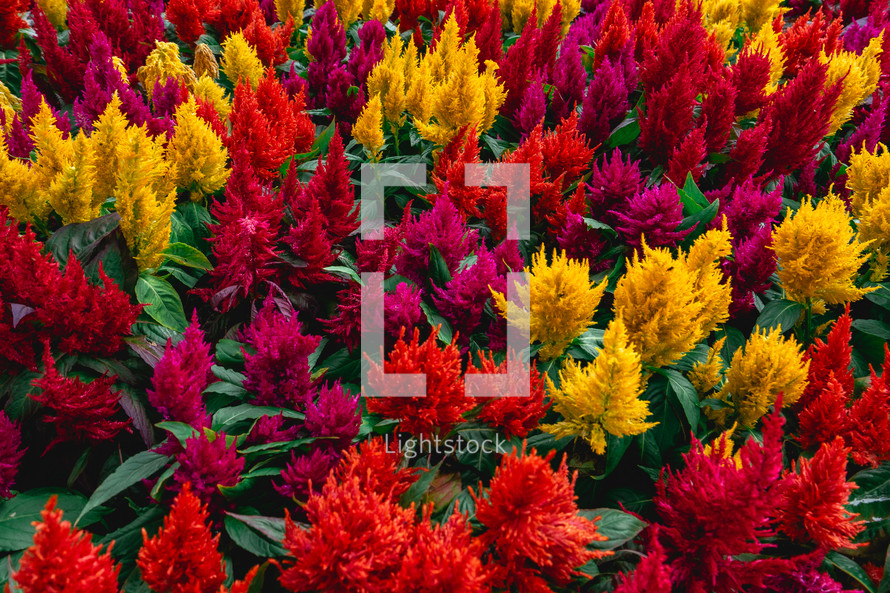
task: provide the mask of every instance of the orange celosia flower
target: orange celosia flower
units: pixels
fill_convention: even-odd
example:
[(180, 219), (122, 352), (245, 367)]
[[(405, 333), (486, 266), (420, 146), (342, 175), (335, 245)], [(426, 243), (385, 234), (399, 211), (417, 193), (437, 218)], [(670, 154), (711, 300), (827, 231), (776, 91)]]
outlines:
[(33, 545), (24, 552), (18, 572), (13, 573), (12, 578), (23, 593), (116, 593), (119, 589), (117, 579), (120, 567), (116, 566), (110, 555), (111, 545), (104, 554), (100, 554), (101, 546), (92, 546), (91, 541), (92, 535), (72, 527), (69, 521), (62, 521), (63, 511), (55, 508), (57, 496), (52, 496), (41, 513), (42, 522), (36, 524), (36, 531)]
[(586, 546), (593, 541), (604, 541), (593, 521), (579, 515), (574, 495), (575, 475), (570, 478), (564, 458), (556, 473), (549, 464), (556, 451), (551, 451), (544, 457), (538, 456), (535, 451), (518, 453), (514, 448), (513, 453), (504, 457), (485, 494), (471, 492), (477, 506), (476, 518), (487, 528), (481, 539), (494, 550), (492, 557), (492, 579), (496, 587), (510, 588), (515, 585), (520, 591), (548, 591), (547, 583), (567, 585), (578, 568), (589, 561), (612, 553), (589, 550)]
[(164, 525), (151, 540), (143, 528), (143, 546), (139, 553), (137, 561), (143, 580), (156, 593), (217, 593), (226, 578), (223, 558), (217, 548), (220, 535), (213, 536), (207, 523), (208, 515), (207, 509), (192, 492), (187, 482), (175, 499), (170, 512), (164, 519)]
[(852, 546), (852, 540), (864, 527), (864, 522), (853, 520), (858, 516), (845, 510), (851, 490), (857, 485), (846, 481), (847, 449), (841, 437), (837, 437), (833, 442), (824, 444), (811, 460), (800, 458), (796, 473), (789, 473), (783, 480), (782, 495), (779, 509), (782, 530), (793, 540), (799, 542), (812, 542), (825, 549), (830, 550)]

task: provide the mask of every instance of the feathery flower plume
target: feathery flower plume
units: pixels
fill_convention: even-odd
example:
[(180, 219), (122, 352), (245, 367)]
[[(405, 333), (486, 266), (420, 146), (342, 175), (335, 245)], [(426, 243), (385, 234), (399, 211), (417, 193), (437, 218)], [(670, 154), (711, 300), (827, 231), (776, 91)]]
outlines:
[(233, 85), (238, 85), (243, 82), (249, 84), (255, 90), (264, 74), (264, 68), (255, 50), (250, 46), (242, 33), (238, 32), (229, 35), (222, 44), (223, 54), (220, 68)]
[[(558, 357), (573, 340), (586, 331), (606, 288), (606, 280), (597, 285), (589, 281), (589, 269), (586, 262), (571, 260), (563, 253), (554, 252), (552, 262), (548, 264), (543, 246), (533, 257), (532, 266), (525, 270), (530, 276), (527, 284), (516, 284), (521, 305), (508, 300), (504, 293), (492, 291), (495, 305), (500, 314), (523, 331), (529, 331), (531, 342), (539, 342), (543, 345), (538, 354), (543, 361)], [(524, 315), (529, 315), (530, 326), (525, 326)]]
[(659, 186), (645, 189), (626, 203), (621, 211), (612, 211), (619, 224), (615, 229), (623, 234), (629, 245), (640, 247), (643, 240), (651, 247), (674, 246), (686, 236), (692, 229), (678, 231), (677, 228), (683, 219), (682, 206), (676, 185), (669, 183), (663, 183)]
[(190, 484), (196, 497), (212, 509), (218, 509), (223, 502), (219, 486), (233, 486), (239, 482), (245, 459), (237, 454), (235, 441), (227, 447), (227, 434), (219, 432), (212, 441), (202, 429), (198, 434), (186, 440), (184, 450), (175, 457), (180, 466), (173, 475), (177, 489), (182, 490), (186, 484)]
[(620, 317), (616, 317), (607, 328), (603, 337), (603, 346), (595, 360), (583, 367), (570, 358), (559, 372), (560, 388), (547, 376), (548, 391), (554, 402), (554, 409), (564, 418), (555, 424), (543, 425), (541, 429), (558, 437), (571, 436), (581, 436), (588, 442), (595, 453), (604, 455), (606, 446), (606, 433), (619, 437), (644, 433), (659, 423), (645, 421), (649, 415), (648, 402), (639, 398), (643, 391), (640, 356), (629, 343), (624, 325)]
[(857, 288), (854, 283), (858, 270), (867, 258), (863, 253), (867, 245), (861, 243), (855, 235), (844, 202), (833, 194), (814, 205), (811, 198), (805, 199), (798, 211), (788, 216), (775, 230), (773, 248), (778, 258), (778, 274), (780, 283), (789, 299), (801, 302), (812, 300), (822, 300), (830, 304), (834, 304), (857, 300), (872, 289)]
[(779, 506), (779, 519), (782, 531), (794, 541), (801, 543), (813, 543), (825, 550), (854, 547), (852, 540), (864, 527), (864, 522), (855, 520), (857, 516), (846, 511), (850, 492), (858, 486), (846, 481), (848, 449), (840, 436), (829, 443), (824, 443), (811, 459), (800, 458), (783, 481)]
[(21, 443), (21, 434), (18, 425), (7, 417), (6, 412), (0, 411), (0, 500), (12, 497), (11, 489), (14, 484), (15, 478), (19, 468), (19, 463), (25, 451), (20, 449)]
[(361, 409), (358, 395), (351, 396), (348, 389), (344, 388), (338, 381), (331, 386), (323, 385), (319, 390), (317, 401), (308, 403), (306, 407), (304, 426), (313, 437), (332, 438), (319, 444), (329, 445), (335, 450), (346, 449), (358, 434), (361, 421)]
[(592, 170), (590, 180), (587, 186), (591, 215), (596, 219), (613, 225), (617, 221), (611, 212), (623, 210), (628, 200), (640, 193), (642, 187), (639, 161), (632, 160), (628, 155), (626, 162), (620, 150), (615, 148), (610, 154), (604, 156), (601, 164), (595, 162)]
[(358, 118), (352, 132), (354, 137), (364, 148), (369, 157), (374, 161), (378, 160), (382, 149), (384, 145), (382, 105), (380, 95), (375, 93), (366, 104)]
[(176, 186), (190, 191), (192, 200), (196, 201), (206, 194), (213, 193), (224, 185), (230, 173), (226, 168), (228, 154), (221, 140), (212, 129), (210, 125), (197, 115), (197, 106), (193, 98), (176, 107), (174, 137), (168, 142), (166, 159), (172, 164), (172, 172)]
[(145, 529), (142, 529), (143, 545), (139, 552), (137, 562), (143, 580), (155, 593), (218, 593), (226, 578), (225, 565), (222, 554), (218, 550), (220, 534), (213, 536), (208, 522), (209, 514), (206, 506), (193, 492), (189, 483), (185, 483), (173, 502), (171, 509), (164, 519), (163, 527), (150, 539)]
[[(829, 374), (821, 389), (807, 398), (807, 402), (798, 415), (798, 429), (795, 437), (804, 449), (811, 450), (816, 449), (823, 444), (832, 442), (838, 435), (849, 436), (851, 427), (848, 407), (848, 393), (839, 381)], [(816, 365), (811, 364), (811, 369)]]
[(291, 451), (290, 459), (280, 474), (282, 483), (273, 482), (273, 487), (277, 493), (284, 497), (299, 500), (306, 500), (312, 492), (320, 492), (325, 483), (327, 477), (337, 462), (337, 453), (324, 447), (317, 447), (310, 454), (297, 456), (295, 452)]
[(647, 549), (647, 555), (642, 558), (632, 573), (621, 573), (618, 583), (613, 593), (648, 593), (656, 591), (671, 591), (671, 571), (663, 548), (658, 541), (658, 525), (654, 524), (649, 527), (650, 540)]
[(764, 330), (752, 333), (742, 351), (737, 351), (726, 374), (726, 382), (717, 397), (726, 400), (730, 397), (739, 415), (740, 422), (746, 427), (751, 427), (762, 417), (781, 393), (784, 405), (789, 406), (797, 402), (806, 386), (809, 361), (803, 360), (799, 345), (793, 337), (784, 338), (778, 327), (768, 333)]
[(853, 394), (854, 380), (852, 369), (851, 325), (852, 321), (847, 303), (844, 314), (835, 321), (825, 340), (816, 338), (813, 344), (806, 351), (804, 359), (810, 361), (807, 386), (798, 403), (798, 408), (806, 407), (810, 400), (824, 390), (833, 379), (842, 387), (844, 393)]
[[(500, 393), (494, 397), (476, 399), (483, 404), (476, 418), (489, 426), (501, 429), (508, 438), (516, 437), (525, 438), (531, 430), (535, 429), (550, 407), (550, 402), (544, 402), (544, 381), (540, 373), (534, 365), (530, 365), (530, 378), (529, 396), (525, 397), (520, 385), (508, 384), (509, 393)], [(486, 355), (480, 353), (480, 367), (472, 365), (467, 368), (467, 374), (485, 373), (490, 374), (504, 374), (508, 372), (507, 359), (499, 365), (495, 365), (491, 352)], [(511, 364), (520, 364), (512, 352), (508, 354)]]
[(73, 527), (70, 522), (62, 520), (63, 511), (56, 508), (57, 497), (53, 495), (41, 512), (41, 521), (33, 523), (36, 527), (33, 545), (26, 549), (21, 559), (18, 570), (12, 573), (11, 578), (24, 593), (42, 593), (52, 591), (67, 593), (117, 593), (119, 589), (117, 578), (120, 568), (110, 555), (111, 546), (102, 554), (100, 545), (95, 546), (91, 544), (92, 534)]
[(178, 46), (174, 43), (156, 41), (154, 50), (150, 53), (143, 66), (139, 67), (137, 74), (139, 81), (147, 93), (150, 102), (152, 101), (155, 88), (158, 83), (163, 84), (167, 83), (168, 79), (173, 78), (183, 83), (190, 91), (198, 80), (193, 70), (181, 61)]

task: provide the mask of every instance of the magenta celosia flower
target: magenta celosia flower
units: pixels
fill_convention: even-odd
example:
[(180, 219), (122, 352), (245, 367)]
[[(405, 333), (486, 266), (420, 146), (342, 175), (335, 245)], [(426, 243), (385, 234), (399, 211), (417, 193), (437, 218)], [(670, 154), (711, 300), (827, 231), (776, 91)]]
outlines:
[(734, 245), (734, 256), (733, 261), (724, 263), (727, 274), (731, 277), (732, 295), (732, 302), (729, 310), (734, 314), (749, 311), (754, 308), (753, 293), (763, 293), (771, 284), (769, 278), (775, 272), (777, 260), (775, 253), (771, 248), (772, 242), (772, 229), (768, 226), (762, 226), (751, 231), (748, 237), (737, 240)]
[(482, 320), (485, 305), (491, 296), (489, 288), (497, 279), (497, 267), (492, 254), (482, 245), (476, 252), (477, 259), (474, 264), (456, 273), (444, 288), (436, 287), (433, 299), (437, 309), (450, 323), (453, 330), (459, 333), (460, 343), (465, 346), (469, 343), (470, 337)]
[(357, 82), (357, 86), (362, 86), (366, 83), (368, 76), (375, 66), (383, 57), (383, 43), (386, 38), (384, 26), (374, 18), (364, 22), (358, 30), (359, 44), (353, 48), (349, 56), (348, 69)]
[[(764, 192), (750, 177), (734, 188), (731, 195), (726, 199), (721, 200), (720, 213), (726, 216), (728, 228), (734, 238), (741, 239), (756, 231), (760, 226), (771, 224), (781, 209), (783, 184), (781, 177), (772, 192)], [(721, 224), (722, 216), (716, 218), (711, 224), (716, 227)]]
[(119, 410), (120, 391), (115, 392), (110, 390), (117, 376), (102, 376), (88, 383), (82, 382), (79, 378), (61, 376), (56, 369), (54, 360), (50, 352), (49, 343), (46, 341), (43, 360), (45, 367), (43, 376), (33, 381), (33, 385), (41, 389), (39, 394), (30, 394), (30, 397), (50, 410), (46, 420), (55, 426), (57, 436), (48, 444), (46, 451), (61, 442), (71, 441), (84, 442), (93, 444), (114, 439), (119, 432), (130, 425), (130, 419), (119, 421), (112, 419)]
[(843, 36), (844, 50), (860, 54), (866, 48), (871, 40), (881, 34), (885, 29), (885, 25), (876, 25), (870, 17), (862, 26), (856, 19), (845, 29)]
[[(25, 73), (22, 81), (20, 95), (22, 107), (20, 112), (15, 115), (10, 123), (10, 129), (3, 131), (7, 144), (7, 148), (10, 156), (29, 160), (31, 151), (35, 148), (30, 134), (33, 118), (38, 114), (41, 104), (45, 99), (33, 81), (32, 74), (30, 70)], [(50, 103), (50, 109), (54, 117), (56, 126), (62, 133), (63, 138), (67, 138), (71, 129), (70, 121), (66, 115), (59, 112)]]
[(312, 436), (330, 438), (331, 440), (320, 441), (319, 445), (326, 445), (336, 450), (341, 450), (347, 448), (358, 434), (361, 421), (361, 409), (358, 402), (359, 396), (353, 395), (337, 381), (332, 386), (324, 385), (320, 388), (317, 401), (308, 403), (306, 407), (304, 426)]
[(19, 468), (19, 463), (26, 450), (20, 450), (21, 444), (21, 435), (18, 425), (7, 417), (5, 412), (0, 409), (0, 500), (12, 497), (10, 490), (14, 484), (15, 478)]
[(782, 573), (772, 576), (765, 580), (763, 591), (780, 591), (784, 593), (861, 593), (861, 590), (845, 590), (843, 586), (828, 575), (817, 570), (820, 561), (818, 557), (807, 558), (800, 565)]
[(848, 163), (850, 155), (854, 149), (858, 151), (864, 149), (870, 152), (874, 152), (876, 146), (881, 139), (881, 133), (887, 119), (888, 99), (877, 93), (873, 96), (871, 109), (862, 121), (850, 135), (849, 137), (839, 144), (835, 152), (839, 163), (837, 167), (842, 163)]
[(251, 445), (264, 444), (274, 442), (282, 442), (295, 440), (299, 433), (299, 427), (295, 425), (288, 426), (292, 421), (284, 417), (283, 413), (274, 416), (266, 415), (259, 418), (252, 428), (246, 440), (247, 444)]
[(108, 37), (101, 32), (97, 32), (94, 37), (90, 49), (91, 54), (89, 64), (84, 75), (84, 93), (74, 102), (73, 111), (78, 126), (88, 131), (93, 129), (93, 123), (105, 110), (115, 91), (121, 92), (127, 85), (121, 80), (120, 72), (115, 69), (112, 59), (112, 49)]
[(317, 8), (312, 21), (312, 34), (307, 41), (306, 51), (314, 58), (308, 65), (307, 74), (309, 88), (317, 91), (315, 107), (325, 107), (318, 99), (324, 99), (322, 91), (327, 88), (328, 79), (332, 73), (346, 57), (346, 41), (343, 27), (339, 19), (334, 4), (327, 8), (324, 4)]
[(416, 217), (406, 218), (402, 224), (404, 241), (400, 253), (396, 256), (395, 265), (398, 273), (422, 286), (427, 282), (431, 246), (436, 247), (442, 256), (451, 274), (455, 273), (462, 259), (471, 252), (472, 246), (477, 243), (475, 230), (467, 231), (459, 213), (450, 200), (440, 198), (436, 202), (431, 211), (425, 212)]
[(339, 456), (329, 449), (321, 447), (313, 450), (310, 454), (298, 456), (292, 450), (290, 460), (280, 474), (282, 480), (281, 484), (273, 482), (273, 488), (282, 496), (299, 500), (305, 500), (312, 491), (320, 491), (332, 469), (337, 463)]
[(219, 508), (223, 501), (219, 486), (233, 486), (238, 483), (245, 463), (244, 458), (237, 454), (235, 441), (227, 446), (227, 436), (220, 431), (212, 442), (204, 432), (199, 430), (198, 434), (186, 440), (184, 450), (175, 457), (180, 464), (173, 476), (177, 492), (188, 482), (195, 495), (211, 508)]
[(670, 566), (666, 563), (667, 558), (658, 540), (658, 524), (652, 524), (649, 529), (649, 542), (647, 548), (647, 554), (639, 562), (633, 572), (629, 574), (625, 573), (620, 575), (618, 584), (613, 593), (649, 593), (659, 591), (666, 592), (671, 590), (671, 573)]
[(526, 137), (543, 119), (546, 112), (546, 99), (540, 77), (538, 77), (528, 85), (523, 93), (521, 102), (517, 109), (515, 120), (517, 126), (517, 130), (521, 133), (522, 137)]
[(629, 245), (640, 247), (643, 240), (651, 247), (662, 246), (673, 246), (691, 231), (691, 228), (678, 232), (677, 228), (683, 218), (682, 207), (677, 187), (670, 183), (663, 183), (658, 186), (645, 189), (639, 194), (628, 201), (622, 211), (611, 212), (618, 220), (617, 230), (622, 234)]
[(599, 26), (605, 16), (611, 2), (605, 1), (600, 3), (595, 12), (590, 12), (579, 17), (573, 21), (564, 41), (565, 44), (577, 46), (584, 45), (594, 47), (599, 36)]
[(328, 319), (319, 320), (327, 332), (333, 337), (345, 345), (350, 353), (359, 345), (361, 328), (361, 309), (362, 287), (356, 283), (350, 283), (349, 287), (337, 292), (337, 304), (336, 315)]
[(568, 116), (575, 106), (584, 100), (585, 83), (587, 75), (582, 62), (582, 54), (577, 45), (567, 45), (565, 41), (561, 47), (559, 56), (556, 62), (553, 75), (551, 100), (550, 105), (555, 115), (556, 119), (560, 120)]
[[(703, 593), (745, 590), (746, 585), (759, 583), (773, 571), (786, 569), (773, 559), (741, 560), (737, 556), (744, 554), (758, 554), (766, 545), (762, 540), (775, 534), (771, 524), (778, 503), (777, 488), (782, 470), (782, 417), (777, 411), (763, 419), (762, 444), (752, 438), (739, 450), (740, 466), (724, 450), (732, 444), (722, 440), (715, 442), (712, 452), (706, 453), (698, 439), (693, 439), (691, 451), (683, 456), (687, 467), (676, 471), (667, 471), (656, 484), (655, 506), (662, 519), (660, 538), (673, 573), (674, 587), (678, 590)], [(776, 410), (782, 405), (777, 401)]]
[(591, 81), (583, 100), (581, 115), (578, 126), (579, 130), (585, 134), (592, 145), (597, 145), (607, 140), (612, 130), (625, 116), (630, 106), (628, 100), (628, 82), (620, 65), (614, 64), (610, 58), (605, 58)]
[(204, 336), (195, 313), (189, 326), (185, 331), (182, 339), (175, 347), (168, 338), (164, 355), (155, 367), (152, 379), (152, 389), (147, 390), (149, 402), (159, 411), (164, 419), (185, 423), (199, 429), (210, 425), (210, 418), (206, 411), (202, 396), (204, 389), (215, 380), (211, 370), (214, 360), (209, 344), (204, 341)]
[(610, 267), (610, 261), (596, 262), (607, 244), (599, 231), (590, 227), (581, 215), (569, 212), (566, 217), (565, 223), (560, 229), (557, 235), (557, 242), (560, 248), (565, 251), (568, 257), (578, 260), (586, 260), (593, 273)]
[(616, 219), (610, 211), (620, 211), (624, 208), (627, 201), (639, 193), (642, 187), (639, 161), (628, 159), (624, 160), (620, 149), (615, 149), (608, 155), (604, 156), (602, 162), (594, 164), (587, 187), (591, 215), (594, 219), (614, 225)]
[(241, 340), (256, 348), (256, 354), (245, 353), (245, 376), (244, 387), (254, 394), (256, 404), (302, 409), (311, 401), (313, 388), (307, 357), (314, 352), (320, 341), (320, 337), (301, 334), (302, 325), (293, 311), (288, 318), (278, 310), (272, 298), (268, 298), (252, 323), (241, 331)]
[(297, 73), (294, 64), (297, 62), (292, 62), (289, 72), (284, 75), (281, 80), (281, 83), (291, 99), (301, 94), (305, 97), (309, 96), (309, 92), (308, 81)]
[(347, 136), (351, 135), (351, 126), (356, 120), (366, 102), (364, 89), (360, 87), (357, 93), (353, 87), (357, 86), (355, 78), (343, 64), (331, 70), (325, 89), (323, 107), (327, 107), (340, 122), (338, 129), (341, 135)]
[(398, 339), (404, 327), (405, 335), (410, 335), (422, 320), (423, 313), (420, 307), (423, 291), (415, 286), (404, 282), (397, 285), (393, 292), (384, 294), (384, 308), (385, 312), (384, 323), (384, 329), (389, 338)]

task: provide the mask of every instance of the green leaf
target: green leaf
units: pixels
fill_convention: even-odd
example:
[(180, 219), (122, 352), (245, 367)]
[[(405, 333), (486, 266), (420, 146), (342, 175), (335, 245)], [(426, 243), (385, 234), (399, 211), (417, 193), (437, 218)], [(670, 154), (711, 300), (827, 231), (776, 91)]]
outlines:
[(196, 248), (181, 242), (176, 242), (169, 245), (162, 252), (167, 259), (182, 266), (202, 270), (211, 270), (213, 266), (204, 254)]
[(363, 284), (359, 275), (353, 268), (346, 266), (338, 266), (335, 265), (324, 268), (326, 272), (344, 277), (353, 281), (360, 285)]
[(219, 365), (213, 365), (211, 368), (212, 373), (220, 380), (242, 387), (246, 377), (244, 374), (226, 368)]
[(597, 220), (588, 217), (584, 217), (584, 220), (588, 228), (592, 229), (597, 230), (611, 237), (617, 237), (617, 232), (612, 227), (607, 224)]
[(67, 264), (69, 255), (72, 251), (81, 264), (86, 275), (93, 282), (99, 282), (99, 267), (125, 291), (131, 291), (137, 281), (138, 269), (119, 227), (120, 218), (116, 212), (84, 223), (74, 223), (64, 226), (55, 232), (46, 242), (46, 249), (52, 253), (63, 269)]
[[(257, 516), (253, 517), (231, 513), (226, 513), (224, 520), (225, 530), (236, 544), (243, 549), (261, 558), (279, 557), (287, 555), (287, 550), (281, 545), (284, 535), (284, 520), (280, 520), (280, 526), (271, 518)], [(274, 537), (270, 537), (267, 533), (275, 533)], [(277, 536), (280, 530), (280, 538)]]
[(710, 203), (695, 183), (691, 173), (688, 174), (683, 188), (679, 190), (680, 199), (684, 206), (683, 211), (685, 216), (690, 216), (708, 207)]
[(157, 427), (170, 433), (175, 438), (185, 447), (187, 439), (194, 437), (198, 434), (198, 430), (188, 424), (172, 421), (164, 421), (156, 424)]
[(434, 285), (443, 289), (452, 278), (451, 272), (440, 251), (433, 245), (429, 245), (430, 252), (429, 261), (429, 270), (430, 278)]
[(628, 115), (612, 132), (608, 140), (609, 147), (613, 148), (632, 143), (640, 134), (640, 127), (636, 112), (631, 110)]
[(74, 523), (77, 524), (83, 516), (93, 509), (104, 503), (133, 485), (152, 476), (170, 461), (169, 457), (150, 451), (143, 451), (129, 458), (112, 472), (98, 487), (84, 506)]
[(886, 283), (878, 283), (866, 282), (862, 284), (864, 288), (875, 288), (877, 289), (866, 294), (865, 298), (879, 306), (890, 311), (890, 286)]
[(445, 343), (451, 343), (453, 335), (453, 331), (449, 322), (425, 302), (421, 301), (420, 306), (431, 326), (440, 326), (438, 335), (438, 339)]
[(783, 333), (794, 327), (804, 310), (804, 306), (800, 303), (793, 301), (782, 299), (767, 303), (757, 318), (756, 325), (764, 329), (769, 329), (780, 327)]
[(420, 503), (438, 473), (443, 461), (440, 461), (438, 464), (430, 468), (425, 468), (425, 470), (401, 497), (401, 504), (406, 507), (412, 503)]
[(669, 389), (668, 393), (674, 395), (683, 410), (690, 427), (694, 432), (698, 425), (700, 414), (699, 400), (697, 392), (689, 380), (679, 372), (673, 369), (661, 369), (657, 371), (667, 377)]
[(875, 587), (865, 570), (857, 563), (853, 560), (835, 551), (830, 551), (825, 556), (824, 563), (833, 566), (853, 579), (861, 585), (870, 593), (875, 593)]
[(609, 538), (605, 541), (594, 541), (588, 546), (600, 550), (612, 550), (628, 542), (638, 535), (648, 524), (635, 516), (616, 509), (605, 508), (586, 510), (580, 510), (579, 514), (591, 520), (600, 517), (596, 524), (599, 534)]
[(177, 292), (169, 282), (148, 274), (144, 274), (139, 277), (136, 286), (136, 294), (138, 302), (147, 306), (143, 310), (157, 322), (164, 326), (179, 332), (184, 331), (188, 325), (181, 300)]
[(871, 336), (890, 341), (890, 325), (887, 324), (878, 320), (866, 319), (856, 319), (852, 321), (852, 328)]
[(80, 512), (86, 502), (86, 497), (78, 493), (63, 489), (55, 488), (41, 488), (23, 492), (14, 497), (0, 504), (0, 552), (12, 552), (25, 549), (32, 545), (35, 528), (31, 523), (42, 521), (40, 513), (44, 508), (52, 495), (57, 496), (56, 508), (62, 509), (66, 518), (76, 515)]
[(249, 404), (240, 404), (240, 405), (223, 408), (219, 410), (213, 415), (212, 424), (215, 430), (221, 430), (240, 421), (249, 420), (254, 420), (263, 416), (274, 416), (281, 414), (288, 418), (303, 420), (304, 414), (287, 409), (267, 406), (257, 406)]
[(106, 545), (115, 542), (110, 553), (119, 560), (134, 560), (143, 544), (142, 529), (145, 529), (150, 536), (156, 532), (156, 527), (160, 526), (166, 513), (165, 508), (158, 506), (152, 506), (143, 512), (139, 512), (137, 518), (128, 524), (108, 534), (97, 542)]
[(49, 237), (45, 244), (45, 249), (50, 252), (62, 268), (66, 267), (71, 250), (77, 256), (90, 245), (96, 242), (119, 227), (120, 217), (116, 212), (82, 223), (74, 223), (62, 226)]
[[(704, 231), (707, 224), (711, 222), (716, 216), (719, 210), (720, 203), (719, 199), (715, 199), (711, 204), (684, 218), (678, 226), (676, 230), (681, 231), (699, 226), (699, 230)], [(691, 233), (686, 240), (694, 239), (695, 233)]]
[(221, 365), (243, 365), (245, 360), (242, 348), (246, 345), (238, 341), (227, 339), (222, 339), (217, 342), (215, 354), (216, 361)]
[(331, 139), (334, 133), (337, 128), (338, 122), (332, 121), (316, 138), (312, 145), (312, 150), (325, 154), (328, 152), (328, 147)]

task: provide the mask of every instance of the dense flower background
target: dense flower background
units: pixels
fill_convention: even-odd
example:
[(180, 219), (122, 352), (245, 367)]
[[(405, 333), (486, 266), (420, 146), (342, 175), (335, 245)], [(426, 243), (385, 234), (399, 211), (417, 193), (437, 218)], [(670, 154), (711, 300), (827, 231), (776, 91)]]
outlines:
[[(890, 593), (890, 351), (890, 8), (884, 0), (335, 0), (308, 6), (304, 0), (4, 0), (0, 6), (0, 581), (10, 593), (507, 592)], [(426, 397), (364, 397), (361, 388), (362, 273), (382, 273), (386, 373), (426, 373)], [(386, 189), (380, 238), (361, 239), (358, 206), (362, 163), (419, 163), (427, 168), (426, 185)], [(530, 174), (532, 240), (509, 240), (506, 188), (470, 184), (463, 167), (475, 163), (525, 164)], [(465, 387), (477, 373), (502, 373), (522, 356), (531, 355), (530, 397), (471, 397)], [(528, 336), (529, 353), (507, 349), (508, 320)], [(530, 281), (515, 291), (507, 274), (523, 270)], [(501, 383), (515, 396), (525, 385)]]

